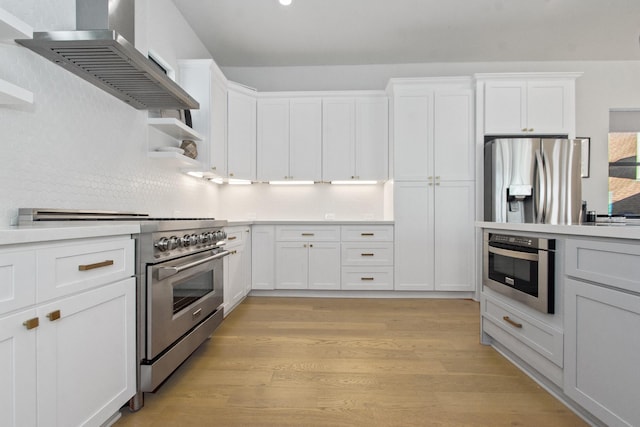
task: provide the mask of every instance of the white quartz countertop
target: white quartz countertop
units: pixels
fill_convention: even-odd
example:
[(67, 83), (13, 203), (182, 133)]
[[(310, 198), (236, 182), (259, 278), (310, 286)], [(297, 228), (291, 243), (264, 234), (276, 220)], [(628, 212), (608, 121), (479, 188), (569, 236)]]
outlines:
[(611, 223), (607, 224), (563, 225), (537, 224), (482, 222), (476, 222), (476, 227), (487, 229), (521, 232), (527, 232), (568, 235), (576, 236), (589, 237), (617, 238), (624, 239), (636, 239), (640, 240), (640, 225), (633, 224)]
[(131, 234), (135, 234), (140, 232), (139, 222), (93, 222), (90, 224), (74, 222), (72, 223), (64, 223), (56, 222), (52, 223), (37, 224), (25, 226), (12, 226), (0, 228), (0, 245), (7, 245), (72, 239), (100, 237)]

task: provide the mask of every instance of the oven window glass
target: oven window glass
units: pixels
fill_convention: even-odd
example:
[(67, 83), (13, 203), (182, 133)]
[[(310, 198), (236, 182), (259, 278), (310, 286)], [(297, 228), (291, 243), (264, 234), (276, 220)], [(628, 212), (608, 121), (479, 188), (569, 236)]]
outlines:
[[(538, 298), (538, 263), (535, 261), (524, 260), (500, 255), (493, 253), (489, 253), (489, 276), (491, 279), (512, 287), (518, 290)], [(513, 285), (507, 282), (507, 278), (513, 279)]]
[(182, 310), (206, 295), (214, 291), (214, 276), (211, 271), (206, 271), (201, 273), (173, 283), (173, 312), (174, 314)]

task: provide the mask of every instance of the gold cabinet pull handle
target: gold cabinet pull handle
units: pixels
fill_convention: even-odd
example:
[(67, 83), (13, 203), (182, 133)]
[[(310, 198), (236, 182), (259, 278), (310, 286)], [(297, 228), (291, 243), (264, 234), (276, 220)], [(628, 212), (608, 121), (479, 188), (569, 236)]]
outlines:
[(361, 280), (364, 281), (372, 281), (375, 279), (372, 277), (361, 277)]
[(314, 236), (314, 233), (301, 233), (302, 236)]
[(45, 316), (51, 321), (54, 321), (60, 319), (61, 315), (61, 314), (60, 310), (56, 310), (52, 312), (51, 312)]
[(366, 257), (372, 257), (375, 255), (372, 253), (362, 253), (361, 256)]
[(503, 316), (503, 320), (508, 323), (517, 328), (522, 328), (523, 326), (522, 324), (514, 321), (508, 316)]
[(86, 271), (103, 267), (110, 266), (114, 264), (114, 260), (105, 260), (105, 261), (92, 264), (83, 265), (79, 265), (78, 267), (79, 271)]
[(237, 238), (237, 236), (230, 236), (226, 239), (229, 240), (236, 240)]
[(361, 233), (361, 236), (374, 236), (374, 233)]
[(25, 329), (30, 330), (35, 328), (39, 326), (39, 319), (38, 317), (34, 317), (36, 318), (29, 319), (23, 322), (23, 325), (27, 328)]

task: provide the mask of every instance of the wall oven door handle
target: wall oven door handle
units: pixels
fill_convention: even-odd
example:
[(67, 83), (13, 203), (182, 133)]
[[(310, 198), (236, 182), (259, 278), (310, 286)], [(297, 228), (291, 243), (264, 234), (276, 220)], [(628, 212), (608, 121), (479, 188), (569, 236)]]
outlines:
[(205, 263), (211, 261), (222, 258), (230, 254), (230, 252), (226, 250), (206, 258), (196, 261), (189, 263), (184, 264), (177, 266), (164, 266), (159, 268), (158, 273), (158, 279), (161, 280), (186, 270), (197, 266)]
[(493, 247), (489, 245), (488, 252), (507, 257), (514, 258), (531, 261), (538, 261), (540, 256), (536, 253), (530, 253), (510, 250)]

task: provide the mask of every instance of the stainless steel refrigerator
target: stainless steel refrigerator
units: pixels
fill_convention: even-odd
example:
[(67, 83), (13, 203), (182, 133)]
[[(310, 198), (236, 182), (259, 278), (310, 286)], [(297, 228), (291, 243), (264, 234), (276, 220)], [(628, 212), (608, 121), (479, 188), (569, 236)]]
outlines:
[(581, 182), (581, 142), (577, 140), (550, 138), (505, 138), (488, 140), (485, 144), (484, 157), (484, 209), (486, 221), (505, 222), (559, 224), (579, 224), (581, 220), (582, 205)]

